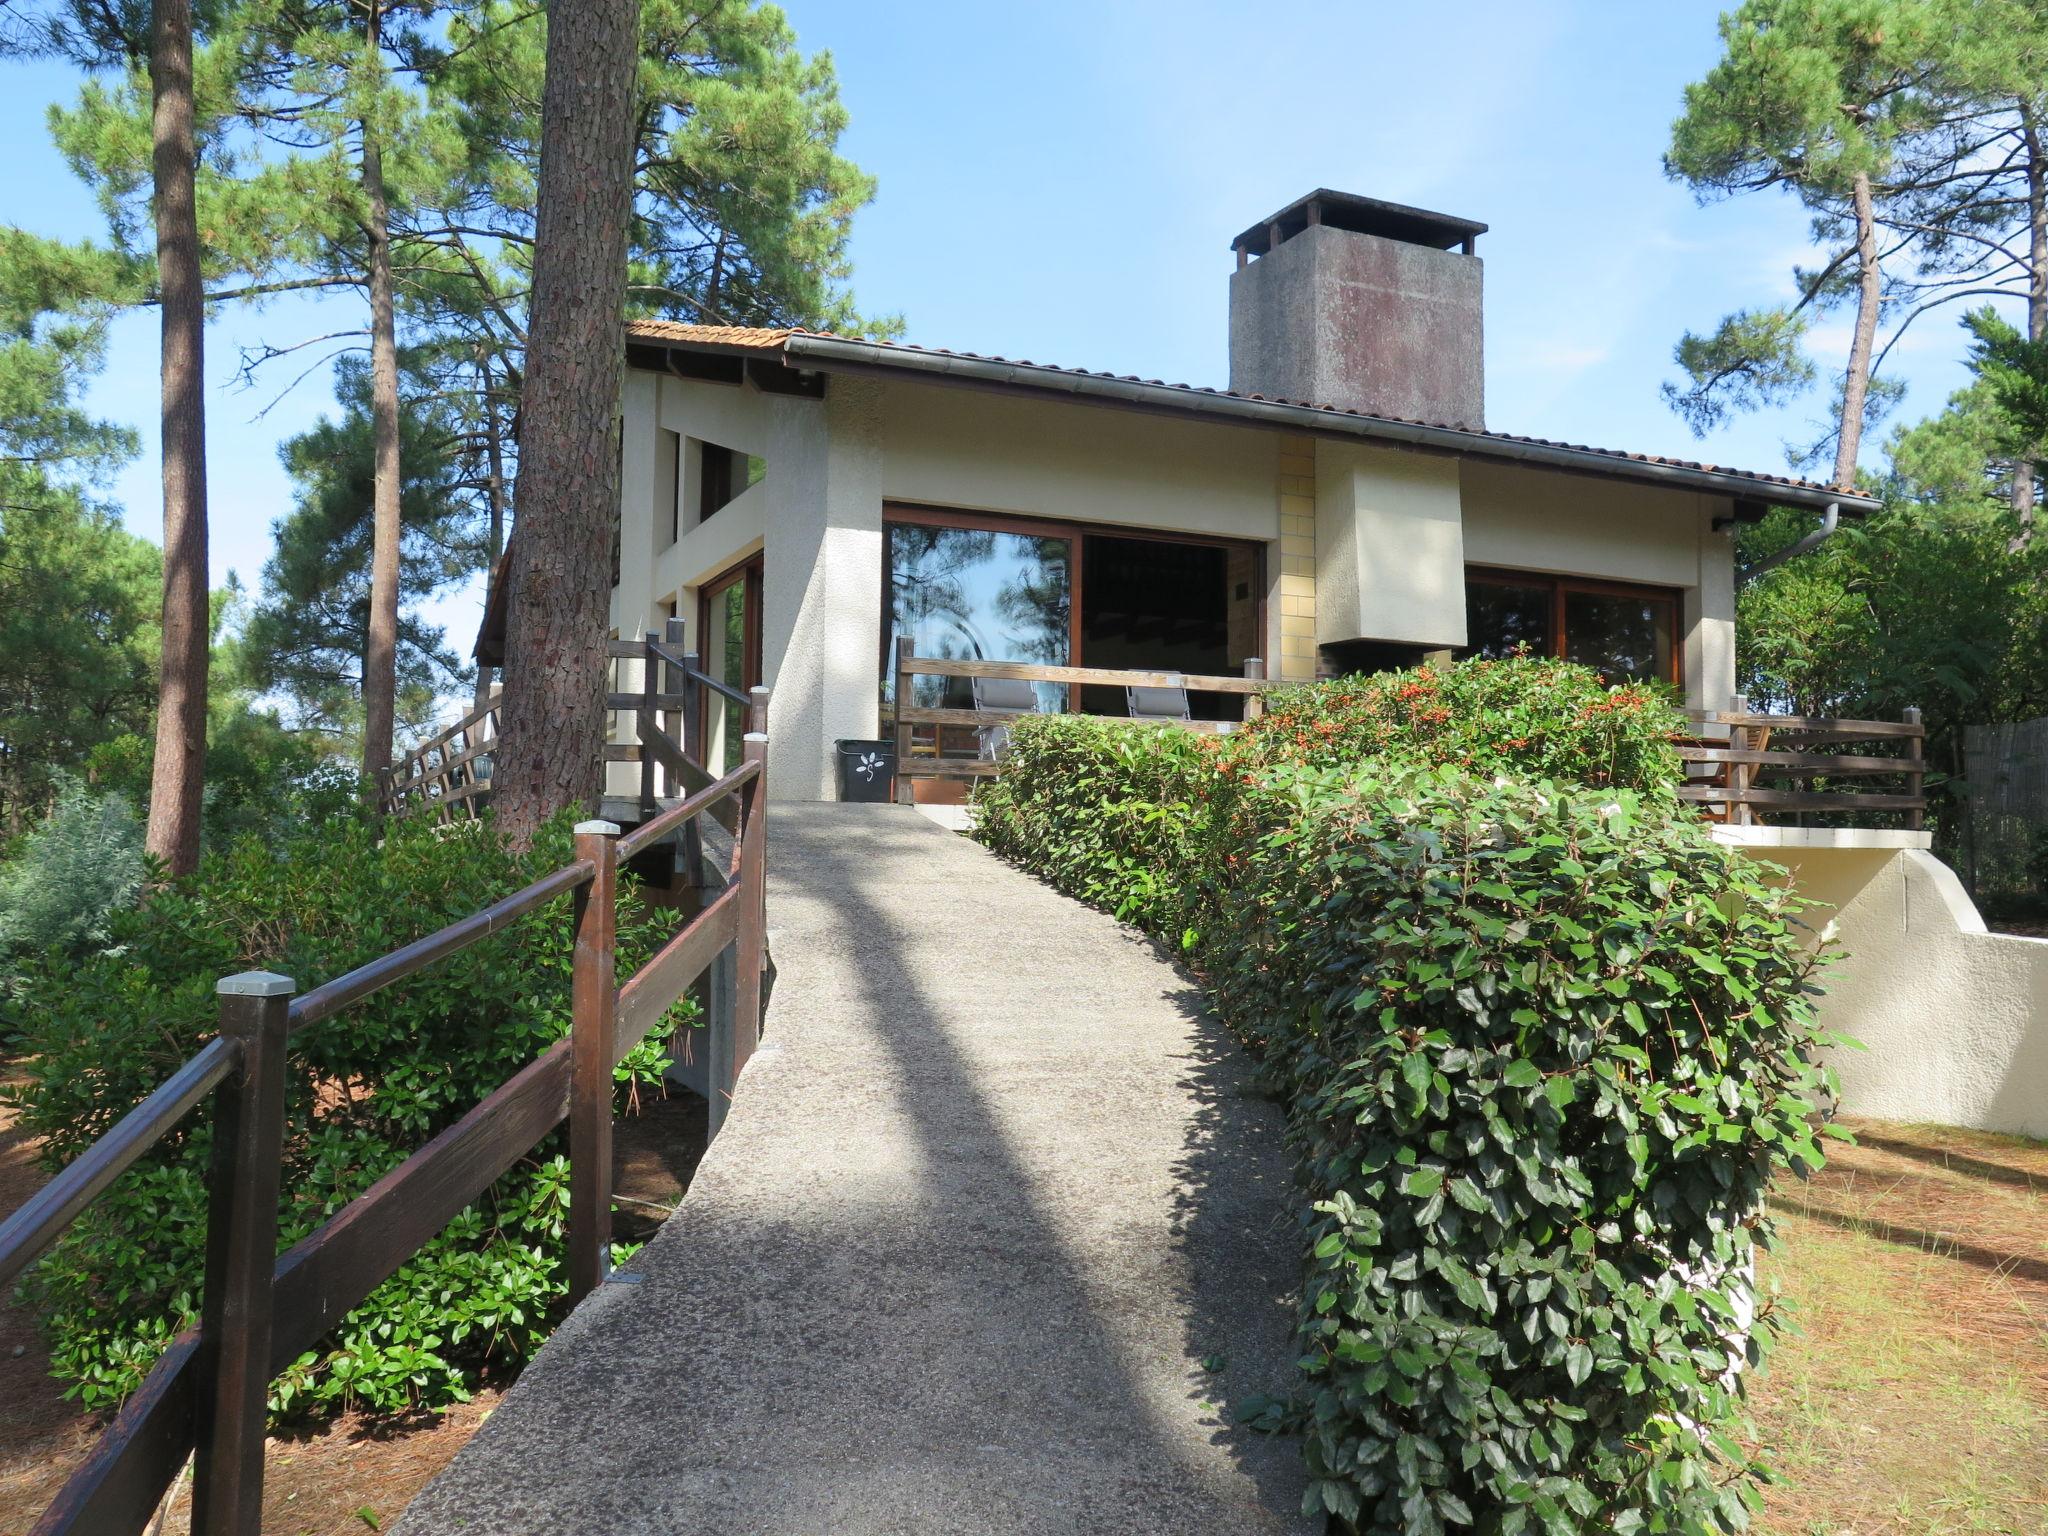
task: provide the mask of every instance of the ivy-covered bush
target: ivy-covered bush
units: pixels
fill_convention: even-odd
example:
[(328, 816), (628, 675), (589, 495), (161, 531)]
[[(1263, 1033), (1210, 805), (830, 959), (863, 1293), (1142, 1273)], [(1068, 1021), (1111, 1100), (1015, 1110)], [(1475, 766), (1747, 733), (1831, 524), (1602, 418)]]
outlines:
[[(1428, 761), (1397, 731), (1375, 757), (1344, 763), (1329, 731), (1261, 753), (1236, 740), (1190, 748), (1188, 734), (1051, 718), (1020, 723), (1004, 773), (977, 799), (987, 844), (1083, 898), (1121, 910), (1188, 954), (1287, 1106), (1304, 1230), (1303, 1391), (1259, 1417), (1302, 1434), (1311, 1476), (1309, 1504), (1362, 1531), (1715, 1531), (1740, 1530), (1754, 1501), (1754, 1470), (1728, 1432), (1742, 1379), (1730, 1364), (1760, 1360), (1774, 1320), (1751, 1316), (1751, 1257), (1768, 1236), (1761, 1195), (1776, 1168), (1822, 1161), (1809, 1126), (1827, 1097), (1797, 901), (1672, 801), (1655, 753), (1609, 756), (1587, 776), (1636, 775), (1634, 786), (1570, 784)], [(1531, 751), (1565, 752), (1582, 717), (1583, 691), (1567, 686), (1526, 704)], [(1319, 685), (1330, 712), (1373, 718), (1348, 682)], [(1327, 713), (1304, 691), (1296, 720)]]
[[(10, 1094), (52, 1171), (72, 1159), (196, 1050), (218, 1027), (217, 978), (250, 968), (274, 969), (308, 988), (468, 914), (569, 860), (567, 826), (552, 826), (525, 855), (510, 852), (483, 823), (446, 829), (413, 822), (374, 827), (353, 817), (331, 819), (274, 844), (246, 838), (140, 906), (111, 916), (109, 952), (25, 974), (15, 1012), (31, 1076)], [(293, 1037), (280, 1224), (286, 1246), (307, 1234), (567, 1032), (571, 934), (568, 896), (516, 925)], [(272, 1408), (283, 1414), (434, 1406), (464, 1397), (483, 1374), (514, 1365), (539, 1345), (559, 1313), (568, 1170), (558, 1142), (544, 1143), (273, 1383)], [(69, 1393), (90, 1407), (108, 1406), (133, 1389), (166, 1341), (198, 1316), (211, 1124), (201, 1111), (96, 1202), (27, 1280)], [(648, 956), (663, 935), (621, 901), (619, 974)], [(664, 1063), (655, 1040), (630, 1055), (620, 1079), (651, 1083)]]
[(1367, 762), (1438, 765), (1635, 791), (1662, 804), (1672, 801), (1680, 767), (1670, 737), (1688, 722), (1660, 689), (1635, 685), (1605, 687), (1590, 668), (1552, 659), (1517, 657), (1322, 682), (1270, 693), (1263, 714), (1221, 738), (1078, 715), (1029, 716), (1012, 725), (1002, 773), (976, 791), (978, 836), (997, 853), (1034, 870), (1061, 890), (1188, 948), (1198, 942), (1206, 885), (1224, 880), (1274, 812), (1246, 789), (1277, 767), (1350, 769)]

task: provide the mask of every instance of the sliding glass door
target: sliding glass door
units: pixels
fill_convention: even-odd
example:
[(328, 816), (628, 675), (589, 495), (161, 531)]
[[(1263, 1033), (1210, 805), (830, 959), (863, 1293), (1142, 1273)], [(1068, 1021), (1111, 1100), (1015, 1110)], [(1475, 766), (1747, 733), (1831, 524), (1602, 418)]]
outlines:
[[(950, 659), (1067, 665), (1073, 652), (1072, 539), (1043, 533), (892, 520), (885, 526), (890, 602), (884, 654), (893, 657), (896, 635), (909, 634), (917, 655)], [(969, 679), (919, 678), (914, 703), (921, 707), (972, 707)], [(1065, 709), (1064, 685), (1037, 684), (1041, 710)], [(892, 702), (893, 674), (885, 667), (884, 700)]]
[[(886, 607), (881, 666), (885, 716), (893, 707), (895, 637), (908, 634), (919, 656), (1189, 673), (1238, 673), (1247, 657), (1258, 654), (1262, 629), (1261, 550), (1254, 543), (1156, 536), (1073, 524), (891, 507), (884, 523)], [(1123, 714), (1127, 706), (1122, 688), (1087, 686), (1072, 698), (1066, 684), (1033, 683), (1039, 710)], [(974, 708), (971, 680), (922, 677), (915, 681), (917, 707)], [(973, 755), (979, 747), (974, 727), (919, 728), (913, 735), (916, 750)], [(1195, 693), (1190, 703), (1197, 718), (1237, 718), (1240, 696)]]

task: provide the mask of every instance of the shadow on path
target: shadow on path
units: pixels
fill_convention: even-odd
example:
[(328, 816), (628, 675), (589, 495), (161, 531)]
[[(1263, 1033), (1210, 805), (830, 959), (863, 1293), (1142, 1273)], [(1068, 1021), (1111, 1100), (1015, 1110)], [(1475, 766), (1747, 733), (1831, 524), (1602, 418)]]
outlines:
[(900, 807), (777, 806), (772, 814), (770, 916), (780, 974), (763, 1047), (680, 1209), (631, 1266), (634, 1283), (609, 1283), (565, 1324), (475, 1443), (408, 1511), (402, 1532), (508, 1533), (585, 1529), (722, 1533), (1103, 1532), (1188, 1536), (1318, 1530), (1298, 1513), (1303, 1479), (1297, 1445), (1232, 1427), (1231, 1403), (1290, 1386), (1296, 1252), (1278, 1110), (1250, 1095), (1251, 1071), (1189, 983), (1143, 941)]

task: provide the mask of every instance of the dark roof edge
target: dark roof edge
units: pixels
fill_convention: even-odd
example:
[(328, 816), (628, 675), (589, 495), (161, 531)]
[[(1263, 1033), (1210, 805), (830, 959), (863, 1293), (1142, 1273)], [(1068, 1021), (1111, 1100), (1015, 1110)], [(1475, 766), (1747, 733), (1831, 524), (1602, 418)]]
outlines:
[(1263, 220), (1250, 226), (1231, 241), (1231, 248), (1236, 248), (1263, 235), (1270, 226), (1290, 219), (1312, 203), (1403, 223), (1412, 223), (1436, 229), (1455, 239), (1469, 239), (1489, 232), (1489, 226), (1482, 222), (1419, 207), (1326, 188), (1318, 188), (1294, 200)]
[(1048, 395), (1060, 395), (1245, 425), (1260, 425), (1317, 436), (1381, 441), (1475, 458), (1530, 464), (1657, 485), (1677, 486), (1785, 506), (1823, 509), (1831, 503), (1852, 516), (1877, 511), (1881, 501), (1855, 492), (1814, 485), (1803, 486), (1729, 470), (1644, 461), (1617, 453), (1363, 415), (1327, 408), (1250, 398), (1215, 391), (891, 346), (833, 336), (797, 333), (785, 339), (782, 350), (790, 360), (830, 371), (835, 363), (861, 369), (922, 376)]

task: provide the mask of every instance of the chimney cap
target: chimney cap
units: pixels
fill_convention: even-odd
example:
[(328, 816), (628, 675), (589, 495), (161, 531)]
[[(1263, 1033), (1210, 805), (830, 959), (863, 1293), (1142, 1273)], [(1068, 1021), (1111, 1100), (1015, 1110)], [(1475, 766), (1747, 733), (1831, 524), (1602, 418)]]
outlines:
[(1444, 250), (1458, 248), (1471, 255), (1477, 236), (1489, 229), (1484, 223), (1364, 196), (1318, 188), (1242, 232), (1231, 243), (1241, 257), (1261, 256), (1311, 225), (1318, 224)]

